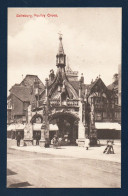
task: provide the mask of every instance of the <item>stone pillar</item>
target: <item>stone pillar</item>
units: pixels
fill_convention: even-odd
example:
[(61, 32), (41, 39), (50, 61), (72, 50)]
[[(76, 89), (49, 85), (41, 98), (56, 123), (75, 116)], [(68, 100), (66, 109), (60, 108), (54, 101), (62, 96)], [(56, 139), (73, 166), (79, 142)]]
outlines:
[(85, 129), (82, 119), (82, 97), (81, 99), (82, 92), (82, 88), (81, 83), (80, 81), (79, 92), (79, 117), (78, 132), (78, 138), (76, 142), (78, 143), (78, 146), (84, 146), (85, 142)]
[(29, 105), (28, 108), (28, 122), (25, 127), (24, 130), (24, 145), (27, 146), (31, 146), (33, 143), (33, 134), (32, 123), (31, 125), (30, 121), (32, 117), (31, 105)]
[(30, 104), (28, 107), (28, 122), (29, 124), (32, 118), (32, 109)]
[(26, 124), (24, 131), (24, 145), (27, 146), (31, 146), (33, 143), (33, 134), (32, 125), (33, 124), (30, 123)]
[(85, 138), (85, 128), (82, 121), (82, 103), (83, 102), (79, 101), (79, 117), (80, 121), (79, 119), (78, 130), (78, 139), (82, 139)]
[(45, 132), (46, 126), (44, 121), (41, 128), (41, 138), (39, 142), (39, 146), (41, 147), (45, 147)]
[(95, 127), (95, 123), (94, 110), (94, 103), (92, 103), (91, 106), (91, 116), (90, 129), (90, 144), (92, 145), (96, 145), (97, 143), (97, 132)]

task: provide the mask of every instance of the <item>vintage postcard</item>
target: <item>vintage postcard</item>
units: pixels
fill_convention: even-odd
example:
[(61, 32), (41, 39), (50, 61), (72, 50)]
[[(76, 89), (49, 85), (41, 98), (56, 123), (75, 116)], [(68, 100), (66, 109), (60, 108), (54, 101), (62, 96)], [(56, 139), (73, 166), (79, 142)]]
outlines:
[(108, 7), (104, 8), (96, 7), (89, 8), (85, 7), (81, 8), (45, 8), (8, 8), (8, 52), (7, 57), (8, 61), (7, 68), (8, 75), (7, 88), (7, 182), (6, 187), (9, 188), (121, 188), (121, 71), (122, 19), (122, 9), (119, 7), (112, 8)]

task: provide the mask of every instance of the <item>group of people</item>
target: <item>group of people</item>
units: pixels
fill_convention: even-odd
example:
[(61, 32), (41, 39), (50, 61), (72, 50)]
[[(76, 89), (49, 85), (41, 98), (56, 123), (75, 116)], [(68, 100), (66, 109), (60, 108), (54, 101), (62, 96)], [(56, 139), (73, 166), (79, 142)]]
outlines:
[[(62, 143), (63, 138), (62, 140), (62, 138), (57, 136), (58, 135), (54, 135), (53, 139), (51, 140), (51, 144), (52, 144), (54, 148), (60, 147)], [(88, 150), (90, 145), (90, 141), (88, 137), (86, 137), (84, 148), (85, 146), (86, 150)]]
[(62, 137), (61, 139), (61, 137), (57, 137), (57, 135), (54, 135), (53, 139), (51, 140), (51, 144), (52, 144), (54, 148), (56, 148), (60, 146), (61, 146)]
[[(20, 133), (21, 132), (18, 132), (16, 137), (17, 143), (18, 148), (20, 145), (20, 144), (22, 137)], [(36, 133), (36, 134), (34, 138), (36, 141), (36, 145), (39, 145), (40, 135), (41, 134)]]
[[(61, 146), (62, 138), (57, 136), (58, 135), (54, 135), (53, 139), (51, 140), (51, 144), (52, 144), (54, 148), (60, 147)], [(108, 154), (113, 153), (114, 155), (113, 142), (114, 141), (108, 140), (107, 142), (107, 146), (103, 152), (103, 153), (107, 153)], [(88, 135), (85, 140), (85, 142), (84, 146), (86, 149), (87, 150), (88, 150), (90, 145), (90, 141), (88, 137)], [(20, 133), (19, 131), (16, 138), (17, 142), (17, 146), (20, 146), (20, 142), (22, 138)], [(37, 132), (35, 136), (36, 144), (37, 145), (39, 145), (40, 136)]]

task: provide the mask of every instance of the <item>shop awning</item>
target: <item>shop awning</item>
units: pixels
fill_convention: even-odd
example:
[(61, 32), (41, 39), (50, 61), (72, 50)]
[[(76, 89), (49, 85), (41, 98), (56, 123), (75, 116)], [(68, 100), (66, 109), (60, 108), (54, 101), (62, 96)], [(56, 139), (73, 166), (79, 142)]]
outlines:
[(38, 130), (39, 131), (40, 130), (41, 132), (41, 128), (42, 124), (38, 124), (36, 123), (34, 124), (33, 125), (33, 130), (37, 131)]
[(95, 125), (96, 129), (110, 129), (121, 130), (121, 125), (118, 123), (104, 122), (96, 122)]
[(58, 127), (55, 123), (55, 125), (51, 124), (49, 126), (49, 130), (52, 131), (58, 131)]
[(16, 124), (16, 130), (24, 130), (25, 126), (25, 124)]
[(16, 128), (14, 124), (12, 124), (7, 127), (7, 131), (16, 130)]

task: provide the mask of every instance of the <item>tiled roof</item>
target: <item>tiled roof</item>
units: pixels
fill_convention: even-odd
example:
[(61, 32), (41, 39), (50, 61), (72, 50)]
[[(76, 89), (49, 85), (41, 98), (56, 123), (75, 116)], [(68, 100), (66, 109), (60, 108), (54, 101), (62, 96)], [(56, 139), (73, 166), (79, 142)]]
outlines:
[(69, 82), (74, 88), (78, 93), (79, 90), (79, 81), (69, 81)]
[(33, 98), (33, 87), (35, 80), (38, 80), (39, 84), (39, 93), (41, 93), (44, 89), (44, 85), (40, 79), (39, 79), (37, 75), (26, 75), (26, 76), (22, 81), (20, 84), (16, 84), (13, 86), (12, 87), (10, 90), (10, 94), (13, 94), (21, 100), (21, 101), (26, 102), (31, 101)]
[(40, 79), (39, 79), (37, 75), (26, 75), (26, 76), (20, 84), (20, 85), (24, 85), (28, 87), (29, 86), (33, 86), (33, 85), (35, 81), (35, 79), (38, 80), (39, 84), (39, 87), (41, 90), (44, 89), (44, 85)]
[[(70, 81), (70, 83), (74, 88), (77, 92), (78, 95), (79, 91), (79, 81)], [(89, 91), (91, 86), (90, 84), (82, 84), (82, 95), (86, 94), (85, 93), (85, 89), (87, 89), (87, 91)]]
[(20, 86), (16, 86), (12, 88), (11, 93), (12, 94), (13, 94), (21, 100), (21, 101), (26, 102), (31, 101), (32, 95), (32, 88), (30, 87)]

